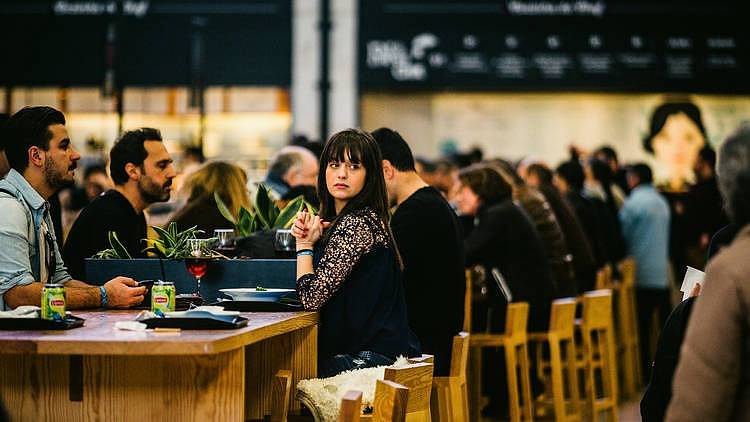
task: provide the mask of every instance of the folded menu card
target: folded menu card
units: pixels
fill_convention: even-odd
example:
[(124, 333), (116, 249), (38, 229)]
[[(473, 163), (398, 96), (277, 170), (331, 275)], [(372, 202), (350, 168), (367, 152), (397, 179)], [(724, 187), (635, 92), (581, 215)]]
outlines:
[(702, 285), (705, 274), (704, 272), (689, 266), (687, 266), (687, 270), (684, 277), (680, 290), (683, 294), (683, 301), (689, 297), (691, 292), (697, 282)]

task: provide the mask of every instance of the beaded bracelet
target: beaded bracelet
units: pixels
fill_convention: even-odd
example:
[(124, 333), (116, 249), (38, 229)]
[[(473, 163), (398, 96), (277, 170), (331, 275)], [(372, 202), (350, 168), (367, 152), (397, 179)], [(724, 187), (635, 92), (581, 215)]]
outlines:
[(308, 255), (311, 256), (313, 255), (313, 250), (311, 249), (302, 249), (296, 252), (296, 254), (297, 257)]

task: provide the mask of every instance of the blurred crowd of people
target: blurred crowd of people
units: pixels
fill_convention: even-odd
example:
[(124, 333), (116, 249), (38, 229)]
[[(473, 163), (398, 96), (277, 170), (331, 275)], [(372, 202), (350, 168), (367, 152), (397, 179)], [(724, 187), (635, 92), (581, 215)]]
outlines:
[[(716, 173), (717, 153), (706, 143), (693, 163), (694, 183), (680, 192), (656, 187), (651, 167), (643, 163), (621, 164), (613, 146), (603, 146), (589, 153), (571, 146), (569, 158), (553, 165), (528, 157), (517, 161), (484, 157), (480, 148), (432, 160), (413, 156), (407, 142), (393, 129), (381, 128), (371, 133), (355, 130), (340, 132), (323, 144), (296, 137), (272, 157), (264, 180), (249, 180), (243, 168), (227, 161), (206, 161), (198, 148), (184, 150), (178, 170), (157, 129), (141, 128), (122, 133), (107, 156), (88, 160), (79, 183), (71, 187), (72, 173), (83, 160), (67, 138), (58, 141), (65, 158), (35, 161), (33, 146), (25, 152), (5, 143), (11, 169), (3, 168), (8, 183), (24, 185), (23, 178), (43, 177), (57, 237), (69, 276), (85, 282), (84, 259), (109, 246), (108, 232), (115, 231), (131, 257), (145, 256), (143, 240), (147, 237), (147, 213), (158, 216), (161, 223), (175, 222), (181, 230), (195, 225), (206, 233), (233, 226), (217, 209), (216, 194), (235, 216), (242, 207), (250, 209), (258, 183), (264, 183), (280, 205), (300, 195), (321, 210), (321, 216), (300, 216), (293, 226), (298, 243), (298, 290), (305, 306), (318, 309), (330, 301), (328, 314), (324, 309), (321, 336), (330, 340), (321, 350), (350, 347), (361, 334), (342, 340), (342, 315), (329, 313), (334, 306), (350, 320), (369, 321), (358, 328), (381, 340), (388, 338), (388, 352), (423, 351), (436, 354), (436, 374), (446, 372), (451, 338), (460, 329), (463, 316), (463, 268), (478, 265), (485, 275), (483, 284), (475, 286), (480, 300), (473, 310), (473, 330), (503, 332), (506, 303), (514, 300), (530, 303), (529, 330), (540, 331), (547, 329), (551, 300), (593, 290), (597, 270), (632, 255), (637, 263), (636, 289), (643, 368), (650, 368), (653, 316), (661, 327), (672, 310), (672, 293), (687, 264), (703, 270), (717, 230), (728, 227), (716, 242), (725, 246), (745, 221), (737, 217), (748, 211), (744, 172), (739, 181), (725, 180), (724, 198), (736, 207), (734, 225), (729, 224)], [(354, 264), (369, 253), (382, 248), (389, 252), (370, 263), (372, 271), (390, 280), (403, 269), (404, 290), (399, 283), (383, 285), (389, 299), (353, 312), (348, 301), (332, 296), (338, 288), (359, 300), (368, 293), (367, 275), (358, 274)], [(355, 349), (361, 354), (324, 366), (333, 374), (357, 361), (384, 362), (372, 349)], [(493, 399), (486, 413), (497, 413), (504, 407), (496, 385), (486, 386)], [(23, 115), (58, 115), (52, 110), (23, 109)], [(391, 309), (380, 327), (367, 312), (384, 312)], [(733, 137), (735, 145), (750, 142), (746, 130)], [(398, 263), (389, 273), (377, 262)], [(51, 126), (65, 125), (61, 113)], [(408, 331), (413, 329), (417, 343), (411, 341)], [(503, 370), (489, 365), (488, 371)]]

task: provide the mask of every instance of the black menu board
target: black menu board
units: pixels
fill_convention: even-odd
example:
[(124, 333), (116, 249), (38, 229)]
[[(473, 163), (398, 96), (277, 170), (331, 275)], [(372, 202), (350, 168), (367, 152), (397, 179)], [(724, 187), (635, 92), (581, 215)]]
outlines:
[(469, 1), (361, 0), (359, 4), (359, 81), (362, 89), (393, 89), (528, 90), (682, 92), (750, 93), (750, 57), (748, 46), (750, 31), (742, 19), (749, 8), (738, 1), (658, 0), (477, 0)]
[(291, 20), (291, 0), (219, 0), (215, 1), (149, 0), (10, 0), (0, 4), (0, 36), (3, 40), (3, 62), (0, 68), (0, 85), (50, 85), (67, 86), (104, 84), (108, 74), (113, 74), (118, 85), (133, 86), (196, 85), (264, 85), (287, 86), (291, 84), (292, 27)]

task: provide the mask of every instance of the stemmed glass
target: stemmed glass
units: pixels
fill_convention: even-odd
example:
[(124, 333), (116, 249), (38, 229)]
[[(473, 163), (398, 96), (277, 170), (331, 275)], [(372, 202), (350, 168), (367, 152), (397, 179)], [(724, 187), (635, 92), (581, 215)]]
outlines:
[(214, 238), (217, 239), (215, 247), (216, 251), (226, 256), (234, 255), (236, 243), (234, 229), (214, 229)]
[(186, 268), (196, 279), (196, 289), (194, 295), (200, 298), (200, 282), (202, 277), (206, 274), (211, 254), (207, 249), (207, 239), (188, 239), (189, 256), (185, 260)]
[(291, 232), (291, 229), (279, 229), (275, 231), (274, 240), (274, 248), (277, 252), (281, 252), (280, 256), (281, 255), (286, 258), (288, 254), (294, 250), (295, 246), (295, 240)]

